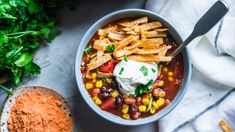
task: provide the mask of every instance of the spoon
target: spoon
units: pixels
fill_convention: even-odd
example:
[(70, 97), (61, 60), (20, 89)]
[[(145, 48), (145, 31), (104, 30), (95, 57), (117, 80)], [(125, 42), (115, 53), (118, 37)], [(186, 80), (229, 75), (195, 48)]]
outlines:
[(184, 49), (191, 41), (200, 36), (205, 34), (220, 21), (227, 12), (228, 12), (229, 8), (226, 4), (225, 2), (219, 0), (202, 16), (196, 24), (192, 32), (186, 40), (171, 54), (172, 58), (172, 59)]

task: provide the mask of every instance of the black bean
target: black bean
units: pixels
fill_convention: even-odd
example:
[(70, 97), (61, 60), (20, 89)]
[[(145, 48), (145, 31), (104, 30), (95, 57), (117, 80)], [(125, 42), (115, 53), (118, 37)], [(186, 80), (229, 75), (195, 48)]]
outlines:
[(130, 114), (135, 114), (138, 110), (138, 106), (136, 104), (132, 104), (128, 107), (130, 107), (130, 112), (129, 110)]
[(102, 87), (100, 90), (101, 93), (106, 92), (107, 88), (106, 90), (106, 87)]
[(99, 96), (101, 99), (102, 100), (106, 100), (109, 96), (110, 98), (110, 93), (106, 92), (102, 92), (104, 93), (100, 93)]
[(113, 90), (113, 88), (110, 88), (106, 89), (106, 92), (111, 93)]
[(119, 95), (117, 98), (116, 96), (115, 105), (117, 108), (121, 106), (122, 106), (123, 100), (122, 96)]

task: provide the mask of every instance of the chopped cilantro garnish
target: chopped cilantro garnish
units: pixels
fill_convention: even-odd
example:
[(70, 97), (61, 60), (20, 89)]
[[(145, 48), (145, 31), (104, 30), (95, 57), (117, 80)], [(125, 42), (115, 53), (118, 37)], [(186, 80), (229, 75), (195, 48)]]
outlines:
[(121, 76), (124, 70), (124, 68), (122, 66), (121, 69), (119, 73)]
[(140, 95), (148, 92), (152, 89), (154, 81), (152, 80), (151, 80), (145, 85), (140, 85), (140, 86), (136, 88), (135, 93), (135, 95)]
[(113, 45), (108, 45), (106, 49), (107, 49), (107, 52), (112, 53), (115, 51), (115, 46)]
[(124, 61), (127, 62), (128, 61), (125, 53), (124, 55)]
[(92, 46), (90, 44), (87, 48), (86, 47), (84, 51), (86, 54), (90, 54), (91, 52), (91, 50)]
[(152, 72), (155, 73), (157, 71), (153, 68), (151, 68)]
[(143, 65), (140, 69), (140, 70), (143, 74), (145, 76), (149, 75), (148, 74), (148, 69)]

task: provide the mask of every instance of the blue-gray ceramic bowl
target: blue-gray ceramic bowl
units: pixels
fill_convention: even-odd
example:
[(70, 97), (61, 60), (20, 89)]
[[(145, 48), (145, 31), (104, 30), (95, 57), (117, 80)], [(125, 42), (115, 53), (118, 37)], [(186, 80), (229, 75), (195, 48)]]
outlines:
[(182, 52), (184, 64), (184, 75), (183, 82), (176, 96), (170, 105), (169, 105), (165, 108), (159, 112), (149, 117), (144, 118), (136, 120), (126, 120), (118, 116), (112, 114), (108, 112), (101, 110), (92, 100), (89, 94), (85, 88), (83, 82), (81, 73), (80, 69), (83, 52), (89, 41), (98, 29), (99, 29), (113, 21), (125, 18), (128, 18), (146, 16), (153, 20), (158, 20), (162, 22), (169, 30), (170, 33), (177, 42), (177, 43), (181, 45), (182, 39), (176, 29), (164, 18), (160, 16), (155, 13), (145, 10), (139, 9), (126, 9), (124, 10), (120, 10), (109, 14), (105, 16), (99, 20), (89, 28), (89, 29), (85, 34), (81, 41), (77, 52), (75, 65), (76, 79), (79, 90), (82, 96), (86, 102), (90, 107), (93, 110), (99, 115), (104, 118), (110, 121), (118, 124), (132, 126), (136, 125), (140, 125), (150, 123), (158, 120), (167, 114), (177, 106), (183, 97), (187, 89), (189, 81), (190, 81), (191, 73), (191, 65), (188, 53), (186, 48), (183, 52)]

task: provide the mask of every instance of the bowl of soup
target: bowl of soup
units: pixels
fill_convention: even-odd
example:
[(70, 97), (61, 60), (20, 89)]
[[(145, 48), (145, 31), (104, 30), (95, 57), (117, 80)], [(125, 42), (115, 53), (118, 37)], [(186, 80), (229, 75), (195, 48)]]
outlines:
[(127, 9), (111, 13), (105, 16), (92, 25), (81, 40), (77, 53), (75, 65), (76, 79), (79, 90), (82, 96), (90, 108), (102, 117), (110, 121), (118, 124), (131, 126), (144, 124), (156, 121), (163, 117), (177, 106), (185, 94), (191, 75), (191, 65), (188, 54), (187, 49), (174, 58), (171, 57), (171, 53), (182, 43), (182, 39), (176, 29), (164, 18), (152, 12), (140, 9)]

